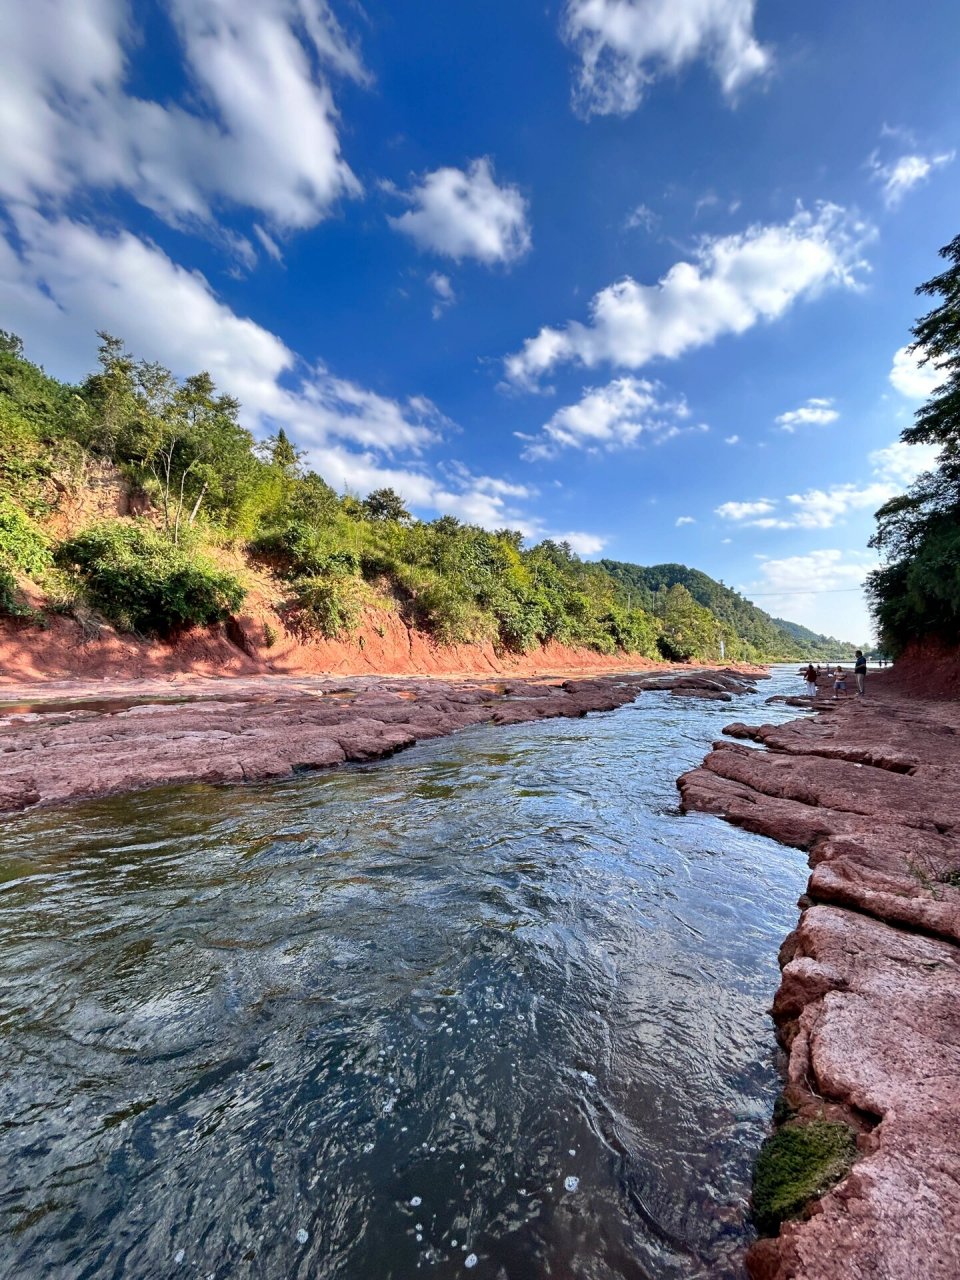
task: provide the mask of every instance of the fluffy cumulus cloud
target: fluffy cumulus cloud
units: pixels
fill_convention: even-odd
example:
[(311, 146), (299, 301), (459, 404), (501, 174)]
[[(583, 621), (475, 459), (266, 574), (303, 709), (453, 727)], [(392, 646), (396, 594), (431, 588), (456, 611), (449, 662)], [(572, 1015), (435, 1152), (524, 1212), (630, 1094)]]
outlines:
[(754, 32), (755, 0), (567, 0), (563, 22), (563, 35), (580, 59), (574, 91), (574, 106), (583, 114), (628, 114), (638, 107), (649, 85), (662, 76), (676, 73), (689, 64), (700, 59), (710, 66), (728, 97), (734, 97), (745, 84), (768, 71), (773, 60), (770, 51), (759, 43)]
[(394, 487), (417, 509), (446, 513), (493, 528), (507, 525), (538, 533), (541, 528), (525, 514), (524, 504), (536, 496), (532, 488), (451, 464), (428, 467), (424, 452), (439, 443), (450, 424), (429, 400), (417, 395), (404, 400), (387, 397), (299, 358), (277, 335), (226, 307), (202, 275), (179, 266), (153, 244), (126, 232), (104, 233), (65, 217), (46, 219), (24, 208), (18, 212), (16, 244), (0, 236), (0, 314), (24, 339), (29, 355), (68, 378), (82, 378), (92, 363), (97, 327), (122, 335), (134, 352), (162, 362), (181, 376), (206, 368), (219, 386), (240, 398), (242, 422), (261, 437), (282, 425), (306, 452), (310, 463), (334, 486), (364, 492), (383, 486)]
[(892, 386), (901, 394), (910, 399), (917, 400), (927, 400), (944, 380), (944, 375), (932, 361), (921, 364), (917, 353), (911, 346), (903, 346), (894, 353), (889, 379)]
[(821, 398), (815, 397), (807, 400), (805, 404), (796, 409), (785, 412), (777, 416), (775, 420), (779, 428), (788, 433), (793, 433), (798, 426), (811, 425), (828, 425), (837, 420), (840, 414), (833, 406), (833, 398)]
[(497, 184), (490, 159), (481, 156), (465, 170), (448, 167), (429, 172), (408, 192), (402, 194), (411, 206), (403, 214), (388, 219), (391, 226), (412, 238), (420, 249), (457, 260), (472, 258), (488, 265), (513, 263), (526, 254), (532, 245), (527, 203), (517, 187)]
[(861, 510), (874, 510), (910, 485), (917, 476), (931, 467), (937, 459), (937, 448), (925, 445), (912, 445), (896, 442), (869, 454), (868, 461), (872, 476), (870, 483), (862, 485), (851, 483), (833, 485), (825, 489), (810, 489), (802, 493), (790, 494), (781, 502), (766, 498), (754, 501), (729, 501), (715, 508), (715, 513), (725, 521), (761, 529), (828, 529), (841, 522), (849, 513)]
[(950, 164), (955, 158), (955, 152), (951, 150), (927, 155), (915, 153), (902, 155), (887, 163), (882, 162), (875, 151), (870, 157), (869, 164), (874, 178), (881, 186), (883, 201), (888, 208), (895, 208), (913, 188), (927, 181), (934, 172)]
[(364, 84), (370, 80), (358, 53), (325, 0), (163, 0), (161, 9), (180, 48), (184, 85), (180, 100), (153, 101), (132, 90), (139, 37), (132, 11), (123, 0), (37, 0), (29, 6), (0, 5), (0, 129), (6, 142), (0, 152), (0, 195), (16, 201), (62, 200), (80, 189), (123, 190), (171, 222), (209, 221), (218, 207), (247, 206), (281, 228), (314, 226), (340, 196), (360, 194), (360, 184), (341, 155), (335, 104), (325, 70)]
[(643, 437), (659, 443), (678, 434), (683, 430), (706, 430), (700, 423), (692, 429), (689, 425), (690, 412), (684, 398), (667, 399), (659, 383), (627, 376), (613, 380), (604, 386), (587, 388), (578, 402), (559, 409), (535, 436), (516, 433), (526, 442), (521, 457), (529, 461), (553, 458), (564, 448), (578, 448), (590, 451), (615, 450), (634, 445)]
[(725, 335), (742, 333), (761, 322), (777, 319), (798, 299), (812, 296), (829, 287), (856, 287), (863, 264), (861, 250), (870, 230), (835, 205), (821, 205), (813, 212), (800, 208), (786, 224), (752, 226), (742, 233), (702, 240), (693, 260), (676, 263), (656, 284), (646, 285), (627, 277), (601, 290), (592, 300), (589, 323), (574, 321), (562, 328), (545, 327), (505, 361), (506, 378), (517, 387), (534, 387), (538, 379), (563, 362), (575, 362), (591, 367), (604, 362), (636, 370), (656, 358), (672, 359)]
[(738, 588), (773, 615), (795, 619), (819, 632), (854, 642), (864, 642), (871, 630), (862, 590), (866, 575), (878, 565), (873, 553), (829, 548), (783, 558), (761, 558), (758, 578)]

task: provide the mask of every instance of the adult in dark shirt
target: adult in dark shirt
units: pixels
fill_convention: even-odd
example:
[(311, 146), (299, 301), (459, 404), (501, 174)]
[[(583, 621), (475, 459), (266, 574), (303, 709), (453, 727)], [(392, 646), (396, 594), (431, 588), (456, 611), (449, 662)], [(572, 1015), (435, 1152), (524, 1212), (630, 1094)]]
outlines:
[(862, 651), (857, 650), (854, 670), (857, 687), (857, 696), (860, 697), (864, 696), (865, 679), (867, 668), (867, 663)]

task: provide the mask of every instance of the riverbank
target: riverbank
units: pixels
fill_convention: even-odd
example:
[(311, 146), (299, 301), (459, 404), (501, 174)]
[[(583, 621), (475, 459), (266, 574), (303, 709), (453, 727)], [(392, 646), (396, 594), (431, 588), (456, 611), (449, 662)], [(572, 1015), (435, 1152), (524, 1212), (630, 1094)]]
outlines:
[(0, 813), (176, 783), (238, 783), (281, 777), (297, 771), (381, 758), (421, 740), (448, 735), (475, 723), (511, 724), (551, 717), (577, 717), (622, 706), (649, 689), (720, 701), (753, 686), (766, 672), (721, 669), (622, 673), (563, 680), (545, 677), (504, 681), (377, 676), (323, 678), (270, 676), (211, 678), (3, 683), (0, 697)]
[(868, 697), (835, 703), (824, 688), (815, 706), (821, 715), (780, 725), (729, 725), (723, 732), (766, 749), (720, 740), (702, 765), (679, 779), (683, 809), (718, 814), (734, 824), (808, 851), (812, 871), (798, 926), (781, 948), (782, 980), (772, 1009), (788, 1064), (778, 1133), (793, 1136), (810, 1121), (848, 1126), (857, 1157), (840, 1181), (845, 1162), (833, 1162), (831, 1190), (811, 1172), (813, 1200), (774, 1237), (759, 1240), (747, 1258), (754, 1280), (856, 1280), (860, 1277), (948, 1279), (960, 1274), (960, 702), (919, 700), (897, 669), (869, 677)]

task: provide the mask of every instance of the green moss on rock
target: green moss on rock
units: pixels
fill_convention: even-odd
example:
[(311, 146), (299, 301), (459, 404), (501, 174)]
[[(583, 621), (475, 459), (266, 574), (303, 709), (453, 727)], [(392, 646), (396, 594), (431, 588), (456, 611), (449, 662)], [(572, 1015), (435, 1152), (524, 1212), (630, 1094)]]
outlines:
[(766, 1140), (759, 1154), (754, 1172), (752, 1204), (753, 1218), (759, 1233), (769, 1235), (776, 1234), (783, 1220), (798, 1215), (809, 1201), (821, 1196), (847, 1173), (856, 1155), (855, 1134), (844, 1124), (819, 1120), (806, 1123), (791, 1123), (784, 1126)]

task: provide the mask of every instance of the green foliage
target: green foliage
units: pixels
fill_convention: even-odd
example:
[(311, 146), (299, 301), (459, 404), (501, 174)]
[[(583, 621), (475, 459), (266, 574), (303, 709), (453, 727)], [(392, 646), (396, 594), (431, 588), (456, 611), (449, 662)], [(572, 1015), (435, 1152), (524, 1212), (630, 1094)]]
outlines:
[(371, 492), (361, 505), (366, 518), (372, 520), (390, 520), (402, 522), (410, 520), (410, 514), (406, 509), (402, 498), (392, 488), (381, 488)]
[[(737, 592), (700, 571), (677, 564), (663, 564), (646, 567), (604, 559), (600, 563), (617, 583), (626, 598), (648, 612), (658, 612), (656, 594), (678, 585), (684, 587), (696, 603), (710, 611), (722, 626), (719, 632), (725, 639), (725, 657), (735, 660), (807, 659), (853, 657), (854, 645), (812, 632), (798, 624), (772, 618)], [(716, 634), (708, 641), (705, 635), (695, 646), (695, 657), (719, 657)], [(676, 647), (667, 636), (660, 647), (672, 651), (666, 655), (676, 660), (679, 656), (676, 650), (688, 647), (683, 643)]]
[(877, 528), (870, 544), (882, 552), (887, 562), (868, 578), (868, 594), (884, 650), (896, 655), (911, 643), (930, 637), (955, 645), (960, 623), (960, 235), (939, 252), (950, 264), (947, 270), (917, 288), (919, 295), (939, 297), (939, 304), (913, 326), (914, 349), (923, 363), (933, 362), (944, 378), (901, 437), (904, 442), (934, 444), (941, 448), (936, 467), (916, 480), (908, 492), (890, 500), (876, 512)]
[(360, 562), (355, 553), (347, 550), (331, 550), (328, 539), (316, 528), (301, 519), (268, 531), (251, 541), (249, 548), (254, 555), (269, 562), (286, 578), (315, 577), (327, 574), (341, 575), (359, 573)]
[(755, 1224), (760, 1234), (775, 1235), (784, 1220), (799, 1215), (810, 1201), (821, 1196), (847, 1173), (856, 1155), (855, 1135), (846, 1125), (819, 1120), (806, 1123), (794, 1122), (783, 1126), (766, 1140), (758, 1157), (753, 1178), (752, 1211)]
[(366, 496), (338, 495), (322, 477), (305, 468), (305, 458), (282, 430), (259, 445), (239, 422), (239, 404), (203, 371), (180, 381), (161, 365), (134, 358), (120, 338), (101, 332), (98, 367), (78, 388), (59, 383), (25, 358), (17, 336), (0, 333), (0, 485), (19, 495), (30, 514), (56, 502), (66, 472), (113, 466), (146, 492), (162, 516), (166, 537), (141, 526), (124, 535), (118, 523), (86, 531), (59, 550), (59, 559), (103, 611), (126, 627), (161, 632), (222, 616), (240, 587), (188, 550), (200, 541), (222, 544), (240, 540), (287, 583), (290, 604), (305, 627), (332, 636), (353, 628), (370, 587), (396, 603), (406, 620), (446, 643), (489, 640), (501, 651), (523, 652), (550, 641), (611, 652), (717, 661), (722, 638), (728, 659), (791, 655), (783, 632), (734, 592), (683, 566), (640, 566), (583, 562), (567, 544), (548, 540), (526, 549), (517, 530), (488, 531), (445, 516), (428, 523), (412, 519), (401, 495), (386, 487)]
[(296, 581), (290, 607), (296, 610), (300, 625), (308, 632), (315, 632), (332, 639), (354, 629), (359, 622), (364, 601), (363, 585), (358, 579), (345, 576), (305, 577)]
[(186, 627), (222, 621), (241, 605), (245, 592), (233, 576), (223, 572), (196, 552), (173, 545), (169, 539), (146, 524), (112, 521), (96, 525), (59, 544), (54, 552), (57, 565), (81, 581), (90, 604), (123, 628), (145, 633), (166, 635)]
[(51, 556), (47, 540), (37, 525), (16, 504), (0, 494), (0, 566), (8, 571), (17, 570), (34, 577), (41, 575), (51, 564)]

